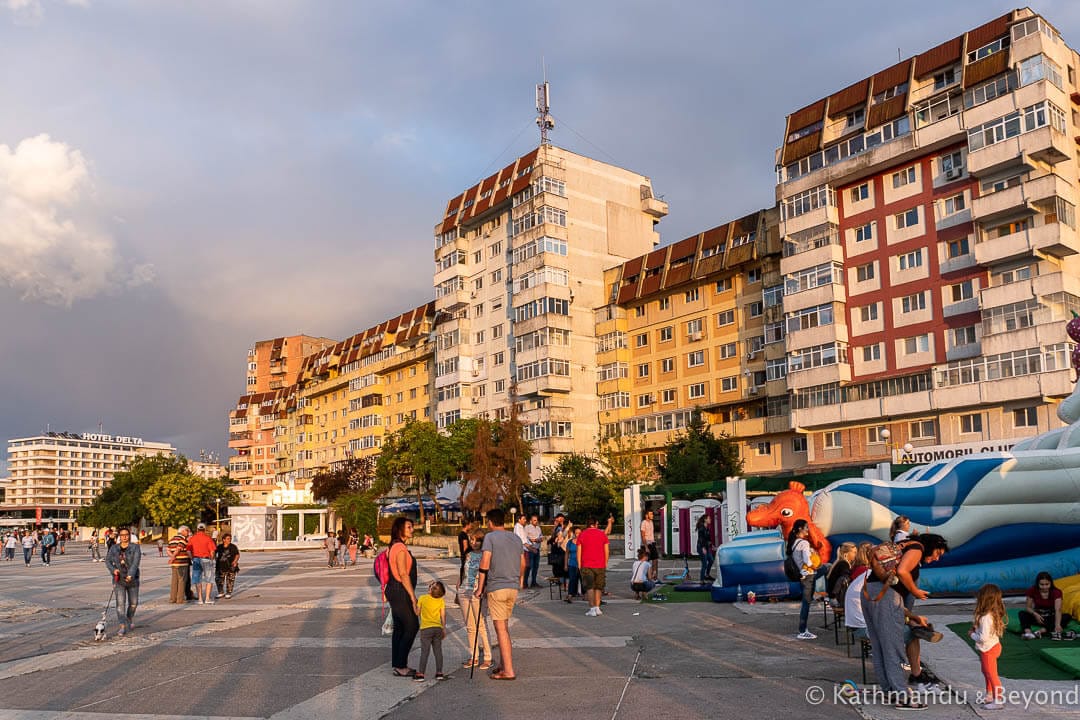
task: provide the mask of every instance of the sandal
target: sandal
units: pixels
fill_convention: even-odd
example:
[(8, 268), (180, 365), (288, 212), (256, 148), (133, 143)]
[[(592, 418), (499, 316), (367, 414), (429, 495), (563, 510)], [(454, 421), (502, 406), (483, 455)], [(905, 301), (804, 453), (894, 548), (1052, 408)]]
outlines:
[(928, 708), (928, 704), (909, 699), (904, 702), (897, 703), (894, 707), (899, 710), (924, 710)]
[(493, 673), (489, 676), (494, 680), (504, 680), (509, 681), (516, 680), (516, 675), (512, 676), (506, 675), (501, 672)]
[(470, 659), (462, 663), (462, 667), (467, 669), (476, 667), (480, 664), (475, 660)]
[(492, 665), (491, 661), (486, 661), (481, 664), (480, 664), (476, 667), (481, 670), (486, 670), (491, 669)]
[(393, 675), (399, 677), (403, 677), (410, 678), (416, 676), (416, 671), (410, 668), (405, 672), (401, 672), (395, 668), (393, 670)]

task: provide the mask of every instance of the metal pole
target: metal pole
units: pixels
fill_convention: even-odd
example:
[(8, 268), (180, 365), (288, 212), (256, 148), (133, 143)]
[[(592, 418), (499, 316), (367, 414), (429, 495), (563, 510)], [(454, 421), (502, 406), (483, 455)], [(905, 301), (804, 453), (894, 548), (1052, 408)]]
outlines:
[(482, 622), (482, 609), (483, 595), (479, 595), (477, 610), (477, 620), (474, 635), (474, 640), (472, 652), (470, 659), (471, 663), (470, 670), (470, 680), (472, 680), (477, 663), (477, 659), (480, 623)]

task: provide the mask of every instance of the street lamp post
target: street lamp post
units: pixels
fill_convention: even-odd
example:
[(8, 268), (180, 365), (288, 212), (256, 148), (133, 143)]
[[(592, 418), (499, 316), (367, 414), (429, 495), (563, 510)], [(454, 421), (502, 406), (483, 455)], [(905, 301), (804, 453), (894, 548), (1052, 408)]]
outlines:
[(215, 525), (220, 537), (220, 508), (221, 498), (215, 498), (216, 508), (216, 518)]

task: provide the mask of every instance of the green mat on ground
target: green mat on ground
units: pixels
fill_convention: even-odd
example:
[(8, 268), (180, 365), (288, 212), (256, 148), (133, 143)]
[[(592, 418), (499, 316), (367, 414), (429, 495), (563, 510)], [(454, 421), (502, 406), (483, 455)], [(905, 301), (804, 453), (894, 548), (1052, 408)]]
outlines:
[[(1001, 677), (1013, 679), (1057, 680), (1069, 680), (1080, 677), (1080, 641), (1053, 641), (1048, 638), (1024, 641), (1019, 634), (1018, 609), (1008, 609), (1009, 623), (1002, 640), (1002, 653), (998, 661), (998, 670)], [(950, 624), (946, 627), (968, 643), (974, 651), (974, 644), (968, 634), (972, 627), (972, 622)], [(1052, 651), (1055, 656), (1060, 652), (1062, 665), (1057, 659), (1051, 660), (1043, 651)], [(977, 656), (973, 655), (972, 662), (978, 664)]]
[[(661, 604), (670, 603), (703, 602), (712, 602), (711, 591), (676, 591), (672, 586), (657, 586), (647, 597), (646, 602)], [(652, 599), (655, 594), (663, 595), (666, 599), (662, 600)]]

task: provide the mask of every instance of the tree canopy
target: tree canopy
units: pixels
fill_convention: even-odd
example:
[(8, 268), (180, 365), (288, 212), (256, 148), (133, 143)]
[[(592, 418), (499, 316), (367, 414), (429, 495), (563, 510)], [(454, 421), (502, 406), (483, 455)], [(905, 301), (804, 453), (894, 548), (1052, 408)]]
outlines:
[(389, 484), (384, 489), (376, 488), (376, 458), (370, 456), (366, 457), (351, 457), (336, 463), (314, 475), (310, 488), (314, 499), (331, 504), (342, 495), (369, 491), (373, 489), (385, 491), (389, 489)]
[(151, 457), (142, 456), (133, 458), (125, 469), (115, 473), (111, 483), (88, 505), (79, 509), (78, 518), (80, 525), (92, 527), (106, 527), (135, 526), (150, 514), (142, 497), (151, 486), (165, 476), (173, 474), (186, 474), (188, 470), (188, 461), (183, 455), (169, 456), (158, 454)]
[(542, 480), (531, 489), (541, 498), (560, 503), (568, 514), (582, 520), (590, 516), (598, 518), (605, 517), (616, 509), (619, 489), (612, 475), (601, 472), (598, 461), (586, 455), (574, 453), (560, 457), (555, 466), (545, 467), (542, 473)]
[(529, 461), (532, 452), (530, 443), (522, 437), (522, 426), (513, 410), (510, 418), (504, 421), (481, 419), (477, 421), (476, 438), (471, 449), (471, 460), (463, 478), (461, 503), (463, 508), (470, 511), (482, 513), (492, 508), (501, 507), (513, 501), (523, 513), (522, 492), (530, 484)]
[(389, 487), (396, 485), (405, 491), (415, 493), (419, 503), (421, 524), (427, 519), (423, 501), (425, 495), (432, 499), (438, 517), (437, 490), (443, 483), (456, 480), (462, 467), (466, 464), (467, 457), (464, 453), (464, 435), (454, 440), (452, 436), (440, 433), (434, 423), (423, 421), (408, 421), (405, 426), (385, 439), (376, 464), (376, 476)]
[(216, 500), (220, 499), (222, 507), (227, 507), (238, 502), (238, 495), (226, 486), (225, 481), (219, 478), (206, 479), (190, 474), (175, 472), (163, 476), (149, 487), (142, 495), (142, 501), (147, 509), (148, 515), (154, 524), (164, 526), (175, 526), (194, 523), (215, 515), (217, 510)]
[(715, 436), (699, 414), (695, 412), (688, 426), (667, 446), (666, 457), (660, 468), (660, 478), (665, 485), (675, 485), (706, 482), (721, 483), (728, 477), (741, 474), (743, 465), (736, 444), (725, 435)]

